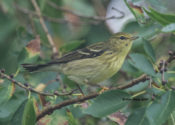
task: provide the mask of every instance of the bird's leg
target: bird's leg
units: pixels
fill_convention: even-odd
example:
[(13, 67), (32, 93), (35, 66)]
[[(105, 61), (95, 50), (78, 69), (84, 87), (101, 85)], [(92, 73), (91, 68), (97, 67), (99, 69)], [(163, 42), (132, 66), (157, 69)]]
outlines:
[(87, 82), (85, 83), (87, 84), (94, 87), (101, 88), (101, 91), (100, 89), (99, 94), (101, 94), (105, 91), (110, 89), (109, 88), (105, 86), (102, 86), (98, 84), (94, 84)]
[(84, 83), (87, 83), (85, 84), (93, 87), (102, 87), (100, 85), (91, 83), (86, 79), (85, 78)]
[(61, 90), (63, 91), (61, 92), (66, 92), (66, 88), (67, 88), (66, 84), (64, 84), (62, 78), (61, 79), (60, 74), (58, 74), (56, 80), (57, 81), (59, 82)]
[(79, 84), (75, 82), (75, 84), (82, 95), (83, 97), (84, 95), (84, 94)]

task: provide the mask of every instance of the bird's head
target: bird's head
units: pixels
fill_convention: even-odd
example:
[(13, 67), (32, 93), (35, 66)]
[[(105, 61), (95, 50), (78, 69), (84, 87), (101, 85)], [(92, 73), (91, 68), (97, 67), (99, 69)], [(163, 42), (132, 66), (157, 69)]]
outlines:
[(133, 42), (132, 41), (137, 39), (139, 37), (132, 34), (121, 32), (118, 33), (114, 34), (110, 39), (109, 41), (113, 48), (118, 50), (125, 51), (123, 50), (128, 50), (129, 51), (131, 47)]

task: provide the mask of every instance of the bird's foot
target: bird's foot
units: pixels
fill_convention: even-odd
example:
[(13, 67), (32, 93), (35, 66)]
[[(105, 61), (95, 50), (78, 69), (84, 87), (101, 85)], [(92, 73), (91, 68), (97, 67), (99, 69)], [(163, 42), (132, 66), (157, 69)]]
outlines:
[(106, 91), (110, 89), (109, 88), (105, 86), (103, 86), (101, 90), (100, 89), (99, 94), (101, 94)]

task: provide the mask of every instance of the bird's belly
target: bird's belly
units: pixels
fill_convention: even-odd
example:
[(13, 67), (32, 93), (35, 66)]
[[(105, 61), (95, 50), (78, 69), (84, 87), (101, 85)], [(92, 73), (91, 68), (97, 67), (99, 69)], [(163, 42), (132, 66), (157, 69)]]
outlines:
[[(110, 64), (110, 62), (103, 62), (97, 59), (98, 60), (84, 59), (86, 60), (81, 60), (81, 62), (73, 62), (65, 66), (67, 68), (63, 68), (63, 73), (69, 76), (68, 77), (68, 78), (80, 84), (88, 83), (91, 84), (96, 84), (105, 80), (113, 76), (120, 68), (123, 62), (122, 61), (124, 60), (112, 60)], [(85, 65), (80, 65), (83, 64)]]
[(118, 62), (112, 62), (115, 64), (110, 64), (102, 66), (105, 68), (101, 68), (103, 69), (93, 77), (90, 79), (89, 78), (89, 82), (92, 82), (92, 85), (94, 83), (98, 83), (108, 79), (114, 75), (116, 73), (117, 73), (121, 66), (121, 63), (117, 61)]

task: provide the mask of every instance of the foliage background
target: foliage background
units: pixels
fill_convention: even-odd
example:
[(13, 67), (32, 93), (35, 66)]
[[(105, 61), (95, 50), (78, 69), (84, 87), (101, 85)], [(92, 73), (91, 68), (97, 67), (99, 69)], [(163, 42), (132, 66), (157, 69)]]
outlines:
[[(175, 111), (174, 113), (175, 103), (174, 98), (175, 94), (172, 88), (174, 85), (175, 77), (174, 70), (175, 68), (173, 63), (169, 64), (168, 71), (163, 75), (168, 82), (165, 86), (162, 86), (162, 79), (161, 73), (155, 73), (155, 70), (161, 59), (168, 59), (168, 50), (173, 50), (175, 46), (175, 17), (173, 7), (163, 1), (149, 0), (149, 5), (153, 8), (148, 8), (141, 6), (144, 13), (137, 7), (130, 4), (125, 0), (125, 3), (135, 17), (136, 21), (129, 22), (121, 31), (135, 33), (139, 35), (140, 39), (134, 42), (133, 47), (120, 72), (102, 84), (108, 86), (116, 86), (125, 84), (129, 81), (146, 73), (158, 87), (153, 86), (149, 87), (149, 80), (124, 90), (115, 90), (107, 92), (98, 97), (94, 100), (87, 101), (86, 103), (71, 105), (55, 111), (51, 114), (46, 116), (37, 123), (35, 123), (37, 113), (47, 106), (56, 104), (68, 99), (76, 98), (78, 96), (74, 95), (55, 97), (48, 96), (43, 98), (37, 94), (28, 92), (5, 79), (0, 78), (0, 125), (25, 125), (29, 124), (56, 125), (54, 124), (63, 125), (113, 125), (117, 124), (136, 125), (158, 125), (162, 124), (171, 125), (175, 125)], [(56, 90), (60, 92), (69, 91), (77, 87), (61, 73), (59, 76), (66, 85), (66, 88), (62, 89), (61, 82), (57, 80), (57, 73), (53, 72), (46, 72), (30, 74), (23, 70), (21, 63), (43, 63), (52, 59), (52, 49), (38, 18), (35, 13), (35, 9), (30, 1), (12, 0), (0, 0), (0, 69), (5, 69), (5, 74), (14, 74), (14, 79), (30, 86), (40, 91), (48, 92), (52, 93)], [(106, 25), (104, 20), (88, 18), (98, 16), (104, 18), (107, 6), (110, 1), (106, 0), (73, 0), (75, 1), (67, 0), (41, 0), (37, 2), (44, 18), (46, 25), (52, 37), (59, 52), (59, 56), (70, 51), (80, 48), (99, 41), (105, 41), (113, 34), (110, 30), (109, 25)], [(40, 41), (41, 48), (40, 51), (33, 51), (33, 49), (27, 46), (31, 40)], [(68, 9), (77, 14), (77, 16), (65, 11), (56, 9), (48, 3), (51, 2), (58, 6)], [(98, 91), (97, 88), (81, 85), (82, 89), (88, 94), (92, 91)], [(147, 101), (122, 100), (123, 98), (130, 99), (134, 96), (141, 98), (147, 98)], [(132, 3), (140, 2), (142, 0), (132, 0)], [(39, 34), (39, 40), (35, 38)], [(145, 12), (149, 18), (145, 17)], [(116, 112), (117, 114), (109, 115)], [(78, 16), (82, 14), (84, 17)], [(91, 105), (87, 109), (87, 105)], [(137, 94), (143, 92), (143, 94)]]

